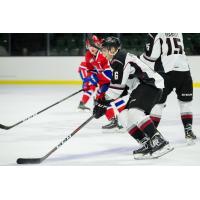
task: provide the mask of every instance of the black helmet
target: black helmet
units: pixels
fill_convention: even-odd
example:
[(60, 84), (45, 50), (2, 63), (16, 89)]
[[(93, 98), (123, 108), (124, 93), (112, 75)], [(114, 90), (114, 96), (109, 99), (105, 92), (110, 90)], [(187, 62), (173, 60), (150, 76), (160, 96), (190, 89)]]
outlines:
[(102, 44), (102, 48), (106, 48), (111, 49), (113, 47), (117, 49), (119, 49), (121, 47), (121, 43), (119, 38), (115, 37), (111, 36), (113, 37), (108, 37), (103, 40)]

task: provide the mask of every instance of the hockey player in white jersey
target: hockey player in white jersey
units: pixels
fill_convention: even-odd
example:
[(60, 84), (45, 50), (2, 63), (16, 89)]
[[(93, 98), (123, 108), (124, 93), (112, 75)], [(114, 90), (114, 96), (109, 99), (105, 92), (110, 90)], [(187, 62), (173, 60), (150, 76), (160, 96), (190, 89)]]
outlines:
[(95, 118), (98, 118), (105, 114), (106, 108), (112, 100), (120, 96), (126, 87), (128, 86), (131, 91), (130, 97), (125, 109), (124, 110), (123, 114), (127, 114), (127, 123), (122, 125), (125, 127), (126, 125), (127, 130), (131, 136), (137, 140), (143, 147), (133, 151), (135, 159), (153, 158), (158, 157), (167, 153), (173, 149), (168, 144), (168, 143), (158, 131), (155, 126), (153, 122), (148, 114), (149, 114), (153, 106), (157, 103), (161, 96), (164, 85), (164, 81), (162, 77), (157, 73), (142, 62), (134, 55), (120, 50), (120, 39), (113, 37), (107, 37), (102, 44), (102, 52), (110, 61), (111, 67), (113, 70), (113, 75), (110, 86), (106, 94), (105, 98), (100, 101), (98, 101), (93, 111)]
[(167, 96), (175, 89), (180, 108), (181, 117), (185, 132), (185, 137), (189, 143), (189, 144), (197, 138), (192, 131), (192, 125), (193, 117), (192, 110), (193, 88), (193, 84), (189, 66), (184, 50), (183, 38), (181, 33), (152, 33), (148, 35), (148, 40), (146, 44), (146, 48), (145, 53), (140, 56), (141, 60), (150, 66), (156, 71), (161, 74), (164, 79), (165, 83), (165, 87), (163, 91), (162, 97), (156, 106), (155, 105), (151, 112), (151, 117), (157, 127), (161, 119), (162, 112), (166, 104)]

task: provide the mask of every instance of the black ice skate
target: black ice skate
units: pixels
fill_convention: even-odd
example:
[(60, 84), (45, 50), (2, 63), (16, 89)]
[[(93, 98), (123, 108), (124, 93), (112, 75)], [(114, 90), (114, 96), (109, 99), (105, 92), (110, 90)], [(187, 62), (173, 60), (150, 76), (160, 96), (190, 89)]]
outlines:
[(78, 110), (83, 111), (90, 111), (90, 108), (85, 106), (85, 105), (81, 100), (80, 103), (78, 107)]
[(193, 133), (191, 124), (188, 124), (185, 128), (185, 137), (187, 141), (188, 145), (194, 144), (196, 139), (197, 139), (196, 135), (193, 134), (195, 133)]
[(158, 158), (172, 151), (174, 148), (170, 146), (168, 141), (165, 140), (161, 134), (157, 132), (151, 139), (146, 139), (146, 141), (142, 142), (143, 147), (133, 152), (134, 156), (135, 159), (140, 160), (149, 159), (153, 159)]
[(139, 160), (145, 159), (149, 159), (151, 157), (152, 151), (152, 145), (150, 139), (148, 137), (144, 137), (146, 138), (142, 138), (144, 139), (138, 142), (142, 145), (142, 147), (138, 149), (133, 151), (133, 153), (134, 159)]
[(102, 128), (104, 132), (108, 132), (117, 131), (123, 132), (126, 130), (122, 127), (124, 126), (119, 125), (118, 120), (117, 118), (113, 118), (110, 123), (104, 126), (102, 126)]
[(170, 146), (168, 141), (166, 141), (162, 135), (158, 132), (151, 138), (152, 145), (151, 156), (151, 158), (158, 158), (172, 151), (174, 148)]

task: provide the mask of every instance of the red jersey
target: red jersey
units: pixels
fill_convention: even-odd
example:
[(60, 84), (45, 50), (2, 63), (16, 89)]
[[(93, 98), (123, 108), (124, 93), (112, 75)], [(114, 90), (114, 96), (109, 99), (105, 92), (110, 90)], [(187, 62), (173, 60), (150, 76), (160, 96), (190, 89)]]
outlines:
[(91, 73), (95, 73), (97, 75), (99, 82), (98, 82), (100, 86), (104, 84), (109, 84), (111, 80), (111, 78), (107, 75), (106, 71), (111, 71), (110, 65), (109, 62), (103, 54), (99, 51), (98, 52), (96, 56), (95, 56), (88, 51), (87, 51), (85, 55), (85, 61), (83, 62), (81, 62), (81, 64), (79, 68), (79, 72), (81, 72), (83, 78), (87, 77), (91, 75)]

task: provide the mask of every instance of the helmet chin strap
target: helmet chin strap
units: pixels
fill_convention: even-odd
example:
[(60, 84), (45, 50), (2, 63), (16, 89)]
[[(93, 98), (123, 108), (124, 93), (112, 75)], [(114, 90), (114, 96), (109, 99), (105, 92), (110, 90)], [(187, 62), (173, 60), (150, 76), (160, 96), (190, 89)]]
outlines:
[(109, 55), (113, 57), (119, 50), (119, 48), (114, 52), (112, 53), (110, 50), (108, 51)]
[(119, 50), (119, 48), (113, 53), (110, 51), (108, 51), (109, 56), (111, 56), (113, 57), (108, 60), (112, 60), (114, 56)]

